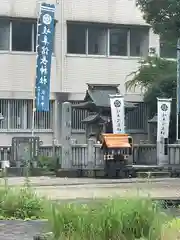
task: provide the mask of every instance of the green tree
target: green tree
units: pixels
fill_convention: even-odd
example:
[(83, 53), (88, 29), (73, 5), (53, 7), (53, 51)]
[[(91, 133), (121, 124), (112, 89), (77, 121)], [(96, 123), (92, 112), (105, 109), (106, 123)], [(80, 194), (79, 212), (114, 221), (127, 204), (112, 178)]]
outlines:
[(149, 57), (145, 60), (141, 60), (139, 68), (135, 72), (131, 73), (132, 79), (126, 82), (126, 88), (129, 89), (140, 87), (144, 94), (144, 101), (148, 104), (150, 112), (150, 116), (148, 117), (153, 117), (157, 112), (157, 97), (166, 98), (173, 98), (172, 106), (171, 125), (170, 130), (171, 128), (170, 135), (173, 140), (175, 136), (176, 106), (176, 61), (172, 61), (160, 58), (156, 56), (157, 57)]
[[(170, 133), (173, 137), (175, 136), (176, 102), (176, 62), (166, 60), (155, 57), (156, 58), (149, 58), (145, 61), (141, 65), (137, 72), (133, 73), (134, 75), (132, 80), (127, 83), (127, 87), (130, 88), (130, 87), (140, 85), (144, 92), (144, 100), (149, 103), (150, 110), (151, 116), (157, 111), (157, 102), (156, 97), (172, 97), (173, 99), (171, 121)], [(177, 41), (180, 36), (180, 0), (136, 0), (137, 7), (142, 11), (143, 17), (148, 24), (150, 24), (155, 33), (160, 35), (164, 40), (168, 42), (176, 48)]]
[(163, 38), (172, 42), (176, 41), (177, 43), (177, 40), (180, 36), (180, 0), (136, 0), (137, 4), (138, 8), (139, 7), (143, 14), (143, 16), (147, 23), (149, 23), (152, 27), (155, 33), (159, 34), (159, 35), (163, 36)]

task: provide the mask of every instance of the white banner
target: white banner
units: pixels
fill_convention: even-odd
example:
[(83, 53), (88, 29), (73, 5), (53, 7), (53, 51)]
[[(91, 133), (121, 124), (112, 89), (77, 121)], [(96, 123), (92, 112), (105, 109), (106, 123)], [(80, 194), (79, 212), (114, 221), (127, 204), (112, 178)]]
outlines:
[(158, 114), (157, 115), (157, 140), (159, 143), (162, 139), (170, 137), (169, 136), (169, 127), (171, 111), (171, 105), (172, 99), (163, 99), (157, 98), (158, 102), (157, 103)]
[(110, 97), (111, 115), (112, 119), (113, 133), (117, 134), (121, 133), (125, 133), (125, 122), (124, 124), (125, 119), (124, 102), (124, 97), (120, 95), (109, 95)]

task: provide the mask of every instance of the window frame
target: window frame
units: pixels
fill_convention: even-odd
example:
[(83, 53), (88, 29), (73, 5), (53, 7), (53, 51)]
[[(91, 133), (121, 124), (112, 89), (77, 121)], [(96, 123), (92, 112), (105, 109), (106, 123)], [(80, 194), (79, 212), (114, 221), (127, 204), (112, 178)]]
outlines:
[[(1, 111), (3, 112), (0, 112), (4, 118), (4, 119), (0, 121), (0, 132), (30, 132), (32, 131), (32, 127), (33, 107), (33, 100), (27, 99), (0, 99), (0, 103)], [(39, 114), (35, 114), (34, 119), (35, 119), (35, 123), (34, 130), (37, 132), (51, 132), (53, 131), (53, 127), (55, 108), (54, 109), (55, 100), (50, 100), (50, 111), (48, 112), (43, 112), (42, 117), (41, 119), (38, 115)], [(16, 106), (19, 106), (22, 105), (22, 111), (20, 116), (19, 116), (18, 115), (19, 111), (17, 111)], [(18, 117), (19, 117), (20, 123), (20, 127), (18, 127), (17, 120)], [(44, 127), (38, 127), (38, 125), (40, 126), (39, 121), (41, 121), (41, 120)]]
[[(9, 23), (9, 49), (7, 50), (0, 50), (0, 53), (4, 52), (8, 53), (9, 52), (12, 54), (35, 54), (37, 49), (36, 50), (36, 45), (35, 32), (37, 32), (37, 19), (33, 18), (16, 18), (0, 17), (0, 21), (3, 20), (7, 20)], [(31, 51), (18, 51), (12, 50), (12, 29), (13, 21), (15, 21), (30, 22), (31, 24)], [(53, 56), (55, 53), (55, 33), (54, 31), (54, 35), (53, 52)], [(55, 19), (55, 28), (56, 26), (57, 21)]]
[[(18, 18), (10, 20), (11, 28), (10, 27), (11, 33), (11, 51), (14, 52), (19, 52), (17, 53), (21, 52), (19, 53), (23, 52), (27, 53), (27, 52), (29, 53), (34, 52), (35, 43), (33, 37), (34, 35), (33, 30), (35, 30), (34, 25), (35, 27), (36, 21), (34, 21), (27, 19), (23, 19), (24, 20), (22, 21), (21, 21), (22, 19), (20, 18)], [(13, 47), (13, 22), (18, 22), (26, 24), (24, 23), (30, 23), (31, 27), (31, 49), (30, 51), (28, 50), (29, 51), (22, 50), (24, 51), (17, 50), (17, 51), (12, 49)]]
[[(143, 28), (148, 30), (148, 40), (149, 40), (150, 37), (149, 26), (129, 25), (115, 25), (111, 26), (110, 24), (105, 26), (104, 24), (104, 28), (106, 32), (106, 45), (107, 43), (106, 50), (106, 54), (89, 54), (88, 45), (89, 39), (88, 35), (89, 33), (89, 29), (92, 25), (93, 24), (91, 23), (67, 21), (66, 24), (66, 40), (67, 38), (66, 47), (66, 56), (78, 56), (95, 57), (99, 57), (118, 58), (129, 58), (138, 59), (144, 57), (142, 56), (131, 56), (131, 30), (134, 29), (143, 29)], [(68, 50), (68, 43), (67, 45), (68, 39), (68, 33), (67, 35), (68, 29), (68, 25), (73, 25), (73, 23), (76, 27), (78, 25), (82, 25), (86, 26), (85, 48), (86, 49), (85, 53), (69, 53)], [(127, 55), (111, 55), (110, 52), (110, 30), (112, 29), (127, 29)], [(149, 52), (149, 45), (150, 41), (148, 41), (148, 52)], [(96, 25), (100, 25), (100, 23), (96, 23), (98, 24)], [(93, 23), (95, 25), (97, 24), (95, 23)]]

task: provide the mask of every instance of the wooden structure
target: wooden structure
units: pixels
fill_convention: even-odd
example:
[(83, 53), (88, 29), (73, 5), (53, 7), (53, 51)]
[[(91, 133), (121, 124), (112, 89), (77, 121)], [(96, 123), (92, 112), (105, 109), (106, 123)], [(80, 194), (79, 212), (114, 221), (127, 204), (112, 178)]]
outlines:
[[(132, 155), (133, 143), (132, 138), (126, 134), (102, 134), (101, 140), (104, 159), (105, 172), (106, 176), (115, 177), (121, 177), (122, 173), (122, 170), (127, 173), (128, 172), (126, 168), (129, 162), (128, 161), (130, 155)], [(124, 173), (123, 176), (124, 178)]]
[[(88, 84), (88, 88), (83, 102), (79, 104), (72, 106), (80, 109), (84, 109), (88, 110), (89, 114), (86, 118), (81, 121), (86, 124), (86, 135), (88, 140), (90, 136), (91, 137), (95, 137), (94, 138), (95, 141), (99, 141), (99, 137), (101, 133), (109, 132), (113, 132), (109, 130), (112, 129), (111, 116), (110, 102), (109, 95), (118, 94), (119, 94), (119, 90), (118, 89), (119, 85), (117, 84), (106, 85), (102, 84)], [(125, 113), (128, 111), (133, 110), (136, 106), (136, 105), (130, 102), (125, 102)]]

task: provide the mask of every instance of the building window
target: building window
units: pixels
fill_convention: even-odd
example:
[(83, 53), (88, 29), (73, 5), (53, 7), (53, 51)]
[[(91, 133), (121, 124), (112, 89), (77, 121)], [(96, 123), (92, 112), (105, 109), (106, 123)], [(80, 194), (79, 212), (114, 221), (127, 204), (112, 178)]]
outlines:
[(7, 129), (8, 127), (8, 100), (0, 99), (0, 129)]
[(141, 56), (146, 57), (148, 56), (149, 42), (149, 29), (133, 28), (135, 29), (130, 29), (130, 56), (137, 56), (137, 57)]
[[(37, 33), (36, 35), (37, 29), (37, 25), (35, 19), (34, 21), (25, 19), (13, 19), (11, 20), (0, 18), (0, 51), (4, 51), (2, 50), (9, 51), (30, 52), (36, 52), (36, 39)], [(53, 52), (54, 50), (54, 41), (53, 43)]]
[[(47, 129), (52, 129), (53, 127), (53, 111), (54, 102), (52, 101), (50, 101), (50, 111), (48, 112), (35, 112), (34, 121), (34, 128), (37, 129), (42, 129), (40, 130)], [(30, 129), (32, 128), (32, 119), (33, 107), (33, 103), (32, 101), (28, 101), (27, 108), (27, 128)]]
[(142, 130), (146, 132), (147, 132), (147, 126), (149, 113), (148, 110), (148, 106), (147, 104), (143, 102), (138, 102), (140, 103), (133, 103), (138, 105), (137, 106), (136, 108), (132, 110), (127, 112), (126, 117), (126, 126), (127, 130), (131, 131), (132, 130)]
[(128, 30), (126, 29), (110, 29), (110, 55), (121, 56), (127, 56), (128, 54)]
[(126, 27), (118, 26), (111, 28), (102, 24), (90, 23), (89, 24), (67, 23), (67, 53), (76, 54), (96, 55), (113, 56), (118, 56), (147, 57), (149, 48), (149, 27)]
[(12, 21), (12, 51), (24, 51), (24, 52), (28, 51), (32, 51), (33, 48), (32, 43), (32, 23), (28, 22), (23, 22), (19, 20), (14, 20), (16, 21)]
[(10, 44), (10, 22), (9, 20), (1, 19), (0, 20), (0, 50), (9, 50)]
[(174, 43), (170, 43), (165, 40), (161, 37), (160, 40), (160, 57), (165, 58), (171, 58), (173, 59), (177, 57), (177, 48), (176, 43), (172, 44)]
[(85, 130), (86, 128), (86, 124), (83, 124), (82, 121), (83, 120), (88, 116), (88, 111), (84, 109), (81, 109), (73, 108), (73, 105), (81, 103), (78, 101), (73, 101), (71, 102), (72, 104), (72, 112), (71, 119), (72, 129), (75, 130)]
[[(32, 119), (33, 115), (32, 100), (8, 100), (0, 99), (0, 129), (15, 130), (13, 129), (22, 130), (31, 130), (32, 126)], [(54, 108), (53, 110), (54, 102), (50, 100), (50, 111), (48, 112), (41, 112), (43, 113), (37, 112), (35, 114), (34, 129), (37, 130), (52, 130), (53, 126), (53, 120)]]
[(99, 55), (106, 55), (107, 53), (107, 33), (106, 29), (97, 25), (93, 26), (92, 24), (92, 26), (88, 28), (88, 54)]
[(68, 24), (67, 27), (67, 51), (68, 53), (77, 54), (85, 54), (86, 52), (86, 30), (87, 28), (83, 25), (72, 24)]
[(25, 119), (26, 109), (25, 110), (26, 104), (25, 106), (26, 101), (24, 100), (9, 100), (10, 110), (9, 115), (10, 113), (10, 129), (25, 129), (26, 127), (26, 125), (24, 119)]

